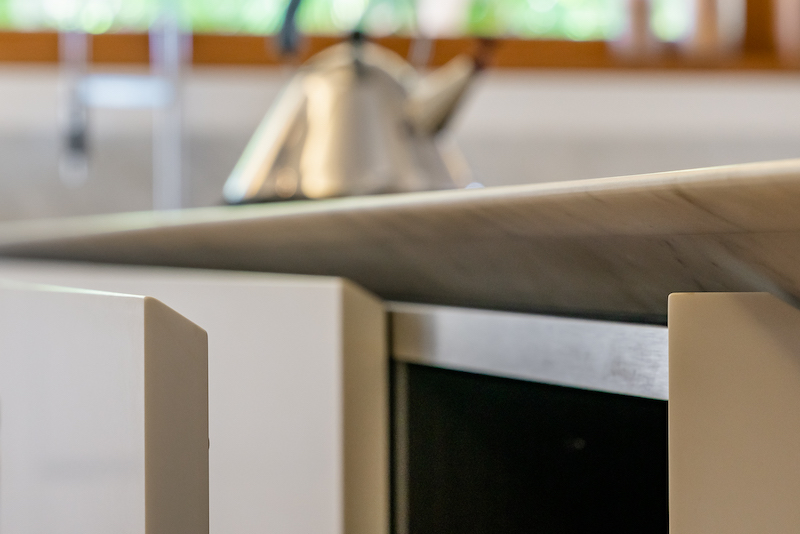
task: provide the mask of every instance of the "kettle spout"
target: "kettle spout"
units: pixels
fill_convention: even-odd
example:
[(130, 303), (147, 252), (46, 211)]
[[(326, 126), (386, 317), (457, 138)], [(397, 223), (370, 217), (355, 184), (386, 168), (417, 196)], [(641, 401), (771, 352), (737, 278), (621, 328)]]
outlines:
[(412, 126), (417, 133), (425, 135), (432, 135), (438, 133), (446, 126), (456, 109), (479, 66), (475, 59), (465, 55), (460, 55), (418, 81), (409, 94), (406, 105), (406, 116)]

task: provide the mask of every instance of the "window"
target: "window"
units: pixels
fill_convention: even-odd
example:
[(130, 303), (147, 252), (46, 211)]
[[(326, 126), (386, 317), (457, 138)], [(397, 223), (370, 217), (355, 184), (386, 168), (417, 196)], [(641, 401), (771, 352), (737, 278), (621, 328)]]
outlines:
[[(298, 15), (298, 24), (303, 32), (318, 34), (341, 34), (359, 26), (372, 35), (409, 35), (421, 32), (432, 37), (475, 35), (514, 37), (538, 39), (609, 40), (621, 35), (626, 23), (627, 0), (304, 0)], [(166, 7), (173, 6), (188, 29), (202, 33), (269, 34), (277, 31), (287, 0), (0, 0), (0, 27), (13, 30), (81, 30), (93, 33), (124, 31), (144, 32), (155, 22)], [(651, 4), (653, 33), (663, 40), (679, 40), (691, 26), (691, 0), (649, 0)]]

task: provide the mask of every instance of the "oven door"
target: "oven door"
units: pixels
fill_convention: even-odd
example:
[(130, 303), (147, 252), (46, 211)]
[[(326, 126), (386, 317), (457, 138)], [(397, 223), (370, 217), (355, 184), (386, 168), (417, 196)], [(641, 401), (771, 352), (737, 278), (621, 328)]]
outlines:
[(590, 532), (653, 533), (668, 532), (667, 433), (668, 356), (666, 327), (426, 306), (392, 305), (393, 399), (393, 520), (395, 533), (585, 533)]

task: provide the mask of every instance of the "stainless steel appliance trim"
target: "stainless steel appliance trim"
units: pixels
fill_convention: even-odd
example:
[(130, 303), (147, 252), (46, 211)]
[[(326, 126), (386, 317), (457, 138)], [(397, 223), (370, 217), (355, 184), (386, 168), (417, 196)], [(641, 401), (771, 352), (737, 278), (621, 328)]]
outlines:
[(659, 326), (436, 306), (399, 303), (391, 303), (392, 357), (399, 361), (491, 375), (663, 400), (668, 399), (668, 344), (667, 327)]

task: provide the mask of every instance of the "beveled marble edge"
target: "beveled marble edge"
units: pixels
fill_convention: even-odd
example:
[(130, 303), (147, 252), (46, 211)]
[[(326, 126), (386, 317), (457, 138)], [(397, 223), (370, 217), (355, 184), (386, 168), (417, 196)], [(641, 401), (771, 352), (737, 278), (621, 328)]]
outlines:
[[(535, 209), (546, 211), (533, 222), (542, 223), (546, 219), (561, 219), (562, 226), (543, 227), (539, 225), (529, 228), (537, 233), (547, 229), (555, 235), (567, 233), (571, 235), (599, 233), (643, 234), (706, 231), (716, 227), (719, 231), (745, 231), (795, 229), (800, 225), (800, 209), (781, 210), (782, 205), (769, 205), (768, 218), (755, 220), (747, 214), (727, 213), (722, 203), (734, 188), (741, 193), (737, 197), (752, 204), (767, 195), (771, 201), (786, 198), (779, 189), (789, 188), (791, 193), (800, 195), (800, 158), (638, 175), (476, 189), (427, 192), (236, 206), (222, 206), (170, 211), (146, 211), (60, 218), (1, 222), (0, 227), (0, 254), (9, 246), (125, 232), (143, 232), (176, 227), (225, 224), (241, 222), (308, 219), (341, 215), (366, 215), (377, 211), (386, 216), (405, 213), (441, 215), (445, 212), (474, 212), (484, 208)], [(678, 217), (665, 217), (673, 214), (629, 205), (631, 201), (647, 204), (662, 204), (676, 200), (696, 208), (694, 215), (717, 210), (701, 228), (695, 227), (699, 221)], [(606, 218), (592, 218), (577, 209), (605, 203)], [(704, 197), (708, 206), (698, 206), (692, 197)], [(609, 210), (626, 205), (628, 209), (622, 213)], [(673, 206), (673, 210), (686, 211), (686, 206)], [(631, 214), (642, 215), (638, 222), (630, 218)], [(653, 226), (655, 222), (669, 223), (662, 227)], [(520, 234), (531, 235), (522, 228)]]
[(388, 300), (664, 323), (669, 293), (701, 291), (768, 291), (794, 304), (800, 300), (800, 159), (636, 176), (483, 189), (338, 199), (324, 201), (195, 209), (176, 212), (147, 212), (0, 224), (0, 256), (128, 264), (222, 269), (346, 277)]

